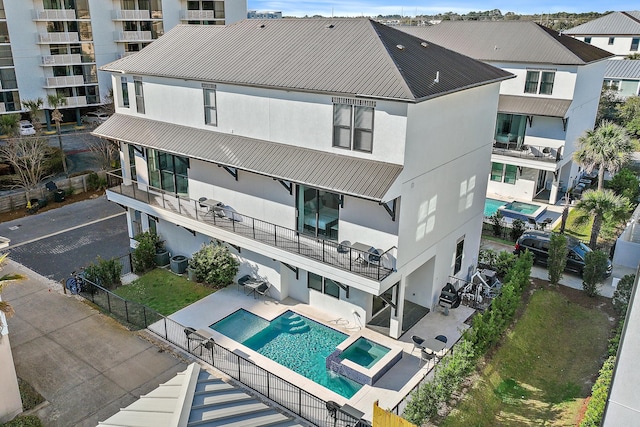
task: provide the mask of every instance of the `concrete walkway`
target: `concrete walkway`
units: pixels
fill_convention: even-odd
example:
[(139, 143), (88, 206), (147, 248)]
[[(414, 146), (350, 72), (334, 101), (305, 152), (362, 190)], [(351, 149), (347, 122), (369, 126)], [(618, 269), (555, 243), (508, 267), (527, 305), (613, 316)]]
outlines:
[(186, 364), (155, 346), (138, 333), (129, 331), (115, 321), (92, 308), (78, 298), (62, 294), (62, 286), (41, 276), (12, 261), (8, 261), (2, 274), (18, 272), (29, 278), (8, 286), (3, 290), (3, 299), (11, 303), (15, 309), (16, 315), (8, 321), (12, 351), (18, 376), (30, 383), (47, 400), (36, 412), (46, 427), (94, 426), (135, 401), (140, 395), (148, 393), (186, 368)]

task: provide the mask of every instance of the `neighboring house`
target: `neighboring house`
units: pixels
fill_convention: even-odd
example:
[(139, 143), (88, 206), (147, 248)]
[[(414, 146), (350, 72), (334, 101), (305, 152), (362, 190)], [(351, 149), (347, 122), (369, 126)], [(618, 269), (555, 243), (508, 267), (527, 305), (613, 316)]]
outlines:
[(280, 19), (276, 20), (247, 20), (224, 27), (179, 26), (139, 53), (106, 65), (103, 70), (113, 73), (116, 114), (94, 131), (94, 135), (120, 142), (123, 185), (108, 189), (108, 199), (126, 207), (130, 237), (146, 229), (157, 230), (172, 253), (190, 256), (202, 243), (214, 240), (226, 243), (241, 261), (240, 275), (253, 274), (271, 282), (270, 294), (278, 300), (290, 297), (362, 326), (380, 312), (384, 329), (394, 338), (402, 335), (404, 306), (432, 309), (450, 276), (466, 277), (475, 266), (479, 245), (494, 122), (500, 82), (511, 77), (509, 73), (367, 19)]
[(401, 27), (402, 30), (428, 41), (482, 61), (514, 74), (516, 78), (502, 83), (497, 118), (494, 122), (493, 149), (491, 168), (488, 178), (488, 193), (528, 201), (536, 199), (553, 204), (574, 184), (579, 172), (578, 166), (571, 161), (576, 141), (586, 130), (593, 129), (599, 101), (606, 61), (610, 53), (563, 35), (530, 21), (444, 21), (440, 24), (426, 27)]
[(247, 14), (247, 18), (250, 19), (278, 19), (282, 18), (282, 12), (278, 11), (265, 11), (249, 10)]
[(604, 87), (617, 91), (617, 95), (621, 98), (625, 99), (631, 96), (635, 96), (640, 95), (640, 60), (608, 60), (604, 78)]
[[(90, 109), (102, 104), (111, 87), (110, 75), (98, 71), (99, 67), (118, 58), (138, 51), (159, 37), (167, 30), (181, 23), (196, 23), (222, 25), (245, 19), (247, 10), (245, 0), (196, 1), (178, 0), (28, 0), (12, 1), (0, 0), (0, 49), (1, 53), (0, 88), (0, 114), (22, 111), (21, 100), (43, 99), (47, 108), (47, 96), (56, 94), (65, 96), (66, 105), (60, 107), (65, 120), (80, 120), (80, 116)], [(46, 122), (50, 123), (50, 112), (46, 110)]]
[(640, 41), (640, 11), (630, 11), (626, 12), (613, 12), (604, 16), (567, 30), (562, 33), (570, 36), (612, 53), (618, 58), (622, 58), (632, 54), (640, 53), (639, 49)]

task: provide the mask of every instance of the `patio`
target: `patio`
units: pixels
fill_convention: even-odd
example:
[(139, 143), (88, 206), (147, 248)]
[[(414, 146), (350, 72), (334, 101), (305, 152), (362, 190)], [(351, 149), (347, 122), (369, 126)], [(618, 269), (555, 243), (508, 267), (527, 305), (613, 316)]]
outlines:
[[(397, 341), (389, 337), (369, 329), (363, 329), (353, 321), (337, 318), (291, 298), (279, 302), (269, 299), (257, 299), (250, 295), (246, 295), (233, 284), (173, 314), (168, 318), (184, 326), (207, 330), (217, 344), (246, 359), (258, 366), (290, 382), (311, 394), (325, 401), (335, 401), (342, 405), (346, 403), (365, 413), (364, 418), (371, 420), (374, 401), (378, 400), (381, 407), (392, 409), (432, 370), (435, 364), (433, 360), (420, 366), (420, 354), (415, 349), (410, 336), (433, 337), (442, 334), (448, 338), (447, 349), (455, 344), (468, 326), (464, 322), (472, 315), (474, 310), (462, 305), (445, 316), (441, 310), (433, 310), (419, 321)], [(347, 399), (331, 391), (209, 328), (210, 325), (226, 317), (240, 308), (247, 310), (270, 321), (287, 310), (292, 310), (311, 319), (340, 331), (350, 336), (362, 336), (387, 347), (401, 349), (403, 357), (384, 374), (373, 386), (365, 385), (351, 398)], [(155, 324), (148, 327), (153, 330), (160, 329), (164, 326)]]

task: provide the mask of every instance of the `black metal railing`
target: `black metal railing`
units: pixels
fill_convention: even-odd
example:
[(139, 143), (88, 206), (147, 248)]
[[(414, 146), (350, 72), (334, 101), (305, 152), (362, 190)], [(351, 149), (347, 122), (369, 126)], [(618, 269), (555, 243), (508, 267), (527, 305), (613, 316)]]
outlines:
[(377, 250), (362, 251), (348, 245), (319, 237), (309, 236), (297, 231), (245, 215), (230, 209), (223, 218), (211, 209), (201, 207), (199, 201), (145, 185), (146, 190), (140, 189), (136, 181), (131, 180), (126, 184), (121, 176), (114, 173), (107, 173), (108, 190), (130, 198), (177, 213), (183, 216), (238, 235), (345, 270), (376, 281), (381, 281), (392, 273), (395, 267), (395, 246), (385, 251)]
[(556, 148), (545, 146), (541, 146), (511, 142), (504, 142), (494, 141), (492, 150), (493, 154), (505, 155), (511, 157), (526, 158), (551, 162), (557, 162), (563, 159), (562, 154), (563, 146)]
[(293, 384), (281, 377), (257, 365), (247, 358), (220, 345), (208, 337), (200, 337), (195, 333), (185, 334), (187, 327), (139, 303), (125, 299), (86, 279), (80, 294), (121, 321), (139, 328), (148, 328), (149, 331), (210, 365), (294, 414), (320, 427), (343, 427), (350, 426), (363, 427), (371, 425), (363, 420), (358, 420), (342, 412), (328, 412), (326, 401)]

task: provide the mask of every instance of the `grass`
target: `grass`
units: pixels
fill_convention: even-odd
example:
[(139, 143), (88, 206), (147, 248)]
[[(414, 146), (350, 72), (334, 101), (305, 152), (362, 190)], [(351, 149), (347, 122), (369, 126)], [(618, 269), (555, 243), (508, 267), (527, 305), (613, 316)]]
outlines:
[(200, 284), (192, 282), (183, 277), (163, 269), (157, 268), (145, 274), (130, 284), (123, 286), (117, 288), (114, 292), (120, 296), (129, 300), (138, 302), (152, 308), (163, 315), (169, 315), (214, 292), (216, 290)]
[[(569, 213), (566, 224), (565, 229), (565, 234), (566, 234), (584, 242), (589, 242), (592, 228), (593, 220), (591, 220), (587, 223), (583, 225), (579, 226), (574, 223), (575, 220), (578, 215), (577, 209), (572, 209)], [(560, 223), (553, 231), (560, 232)]]
[(479, 426), (575, 426), (585, 398), (589, 396), (593, 378), (598, 371), (607, 347), (607, 340), (611, 327), (606, 314), (595, 309), (588, 309), (572, 302), (555, 290), (536, 290), (522, 316), (499, 349), (484, 367), (473, 387), (462, 402), (440, 426), (446, 427)]

